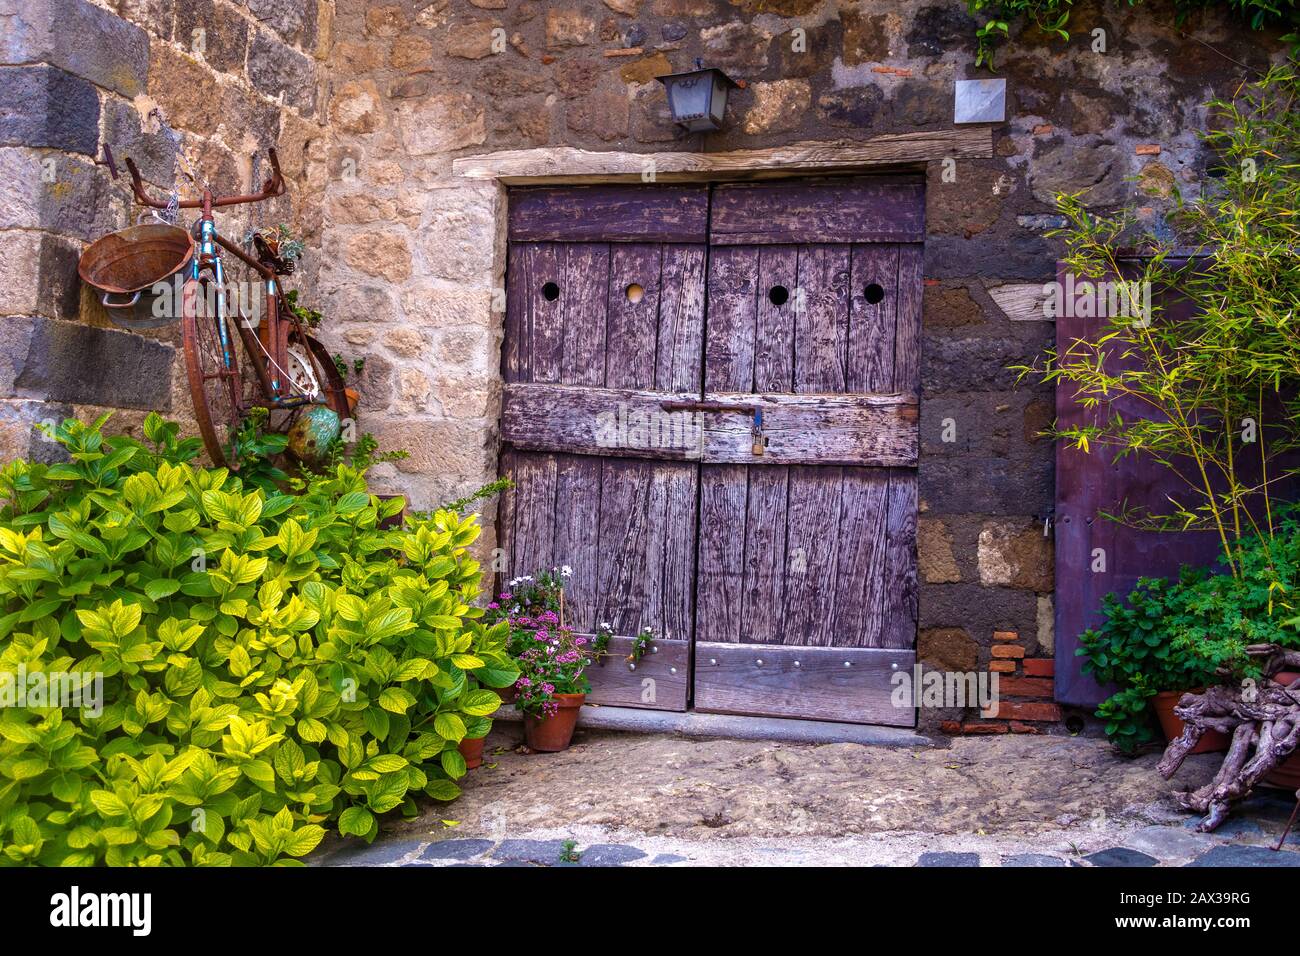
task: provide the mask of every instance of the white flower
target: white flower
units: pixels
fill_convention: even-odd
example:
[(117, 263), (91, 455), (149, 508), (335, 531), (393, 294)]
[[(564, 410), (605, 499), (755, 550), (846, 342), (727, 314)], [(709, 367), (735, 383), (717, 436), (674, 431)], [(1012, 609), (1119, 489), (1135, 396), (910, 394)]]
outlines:
[(573, 572), (571, 566), (565, 565), (561, 567), (560, 572), (561, 576), (566, 577), (570, 577)]

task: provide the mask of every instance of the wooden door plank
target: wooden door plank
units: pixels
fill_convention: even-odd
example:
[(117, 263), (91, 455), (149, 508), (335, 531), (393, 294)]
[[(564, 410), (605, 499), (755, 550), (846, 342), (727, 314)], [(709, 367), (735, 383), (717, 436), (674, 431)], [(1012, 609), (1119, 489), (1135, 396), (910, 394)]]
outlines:
[(528, 290), (532, 285), (529, 280), (529, 274), (533, 252), (530, 246), (511, 244), (506, 255), (508, 274), (502, 368), (504, 382), (531, 382), (532, 377), (528, 330), (529, 315)]
[(560, 361), (560, 381), (565, 384), (604, 386), (606, 343), (606, 320), (609, 286), (609, 248), (606, 244), (588, 243), (573, 243), (565, 245), (564, 274), (559, 286), (563, 329)]
[(519, 189), (511, 191), (508, 213), (508, 232), (510, 241), (705, 242), (708, 216), (708, 190), (705, 186), (594, 185), (563, 188), (542, 187)]
[[(799, 292), (798, 246), (770, 246), (759, 250), (759, 274), (756, 293), (756, 333), (753, 381), (748, 388), (756, 392), (793, 393), (794, 369), (794, 342), (797, 311), (803, 298)], [(786, 297), (779, 305), (774, 301), (773, 292), (783, 289)]]
[(549, 568), (554, 562), (554, 515), (556, 500), (557, 461), (555, 455), (543, 453), (517, 452), (513, 458), (516, 485), (514, 499), (514, 537), (511, 563), (515, 576), (530, 574), (541, 568)]
[(786, 602), (785, 641), (794, 644), (825, 646), (836, 642), (833, 627), (835, 609), (842, 468), (829, 466), (792, 466), (789, 471), (789, 497), (784, 589)]
[(520, 310), (519, 329), (528, 357), (526, 382), (560, 382), (563, 344), (563, 290), (555, 300), (546, 299), (545, 288), (549, 282), (559, 286), (564, 280), (566, 253), (564, 247), (554, 244), (538, 244), (521, 247), (520, 275), (516, 283), (516, 301)]
[[(662, 283), (661, 277), (663, 252), (659, 244), (619, 244), (610, 246), (610, 278), (608, 292), (608, 333), (607, 350), (603, 358), (604, 385), (611, 388), (648, 389), (653, 388), (655, 377), (655, 349), (646, 345), (657, 341)], [(642, 298), (635, 302), (629, 298), (628, 289), (635, 285), (642, 289)], [(592, 364), (602, 364), (597, 358)]]
[(607, 621), (618, 635), (631, 636), (641, 628), (647, 588), (646, 544), (649, 531), (649, 493), (654, 465), (648, 462), (606, 458), (601, 463), (601, 506), (598, 543), (599, 587), (597, 606), (598, 623)]
[(894, 674), (911, 675), (916, 653), (903, 649), (799, 647), (743, 643), (697, 642), (696, 651), (695, 709), (705, 712), (768, 715), (909, 727), (915, 726), (916, 712), (913, 706), (896, 707), (893, 700)]
[(885, 582), (884, 627), (879, 646), (905, 648), (914, 647), (918, 615), (918, 597), (916, 539), (918, 502), (917, 479), (915, 471), (895, 469), (890, 471), (886, 535), (887, 573)]
[(924, 240), (924, 184), (917, 175), (841, 181), (821, 184), (778, 182), (721, 185), (714, 190), (710, 222), (710, 241), (712, 245), (777, 243), (784, 244), (876, 242), (881, 243), (919, 242)]
[[(635, 390), (520, 383), (505, 386), (501, 436), (516, 448), (608, 456), (763, 465), (813, 463), (894, 466), (915, 465), (917, 450), (917, 407), (913, 400), (893, 395), (757, 395), (746, 393), (707, 393), (704, 400), (732, 410), (691, 411), (699, 403), (690, 395)], [(765, 445), (763, 455), (754, 455), (754, 410), (762, 410)]]
[(753, 383), (756, 309), (756, 288), (758, 272), (758, 251), (753, 248), (736, 247), (711, 249), (708, 280), (708, 326), (705, 347), (705, 391), (751, 391)]
[(693, 587), (695, 574), (695, 550), (696, 498), (698, 470), (694, 465), (662, 462), (654, 464), (650, 481), (645, 561), (648, 579), (652, 586), (648, 591), (642, 625), (654, 627), (656, 635), (669, 640), (689, 640), (692, 630)]
[(517, 484), (516, 453), (507, 446), (502, 449), (499, 458), (499, 475), (512, 478), (512, 484), (501, 493), (497, 516), (497, 544), (502, 560), (496, 563), (496, 572), (493, 576), (492, 601), (505, 589), (505, 582), (514, 575), (514, 548)]
[(888, 566), (887, 559), (889, 473), (882, 469), (846, 468), (843, 475), (835, 591), (836, 597), (833, 624), (835, 646), (886, 646), (882, 641)]
[(794, 392), (844, 392), (846, 384), (846, 363), (848, 351), (850, 253), (847, 246), (818, 244), (804, 246), (799, 249), (794, 380)]
[[(853, 392), (893, 392), (896, 333), (896, 318), (899, 301), (899, 247), (895, 245), (858, 245), (853, 247), (851, 269), (851, 303), (846, 388)], [(872, 283), (880, 285), (885, 297), (874, 305), (867, 301), (866, 290)]]
[(916, 404), (894, 400), (888, 404), (854, 403), (855, 396), (794, 396), (732, 396), (732, 400), (763, 409), (763, 434), (766, 444), (762, 455), (754, 455), (753, 416), (736, 413), (704, 413), (701, 461), (769, 466), (787, 464), (839, 464), (885, 466), (908, 466), (916, 463), (918, 436)]
[(696, 245), (668, 245), (663, 247), (661, 288), (657, 342), (653, 355), (656, 363), (654, 387), (663, 391), (698, 392), (702, 386), (701, 368), (704, 327), (704, 303), (707, 255), (705, 247)]
[(744, 549), (743, 593), (744, 639), (754, 643), (781, 643), (784, 635), (785, 605), (785, 579), (787, 559), (786, 534), (788, 499), (788, 468), (757, 468), (749, 474), (749, 481)]
[(556, 492), (554, 510), (554, 562), (571, 567), (573, 572), (566, 585), (566, 624), (580, 631), (594, 631), (598, 586), (598, 552), (597, 547), (601, 509), (601, 468), (599, 459), (573, 454), (557, 455)]
[(747, 469), (742, 466), (700, 466), (699, 577), (696, 594), (696, 641), (735, 642), (742, 641), (744, 549), (746, 536), (747, 492)]
[(587, 671), (593, 690), (587, 699), (589, 703), (607, 706), (630, 706), (639, 708), (681, 711), (686, 709), (690, 677), (691, 641), (656, 639), (651, 648), (636, 662), (626, 661), (632, 646), (631, 637), (614, 637), (609, 644), (609, 654)]
[(905, 245), (900, 248), (898, 280), (897, 336), (895, 348), (894, 379), (890, 390), (907, 394), (918, 395), (920, 388), (920, 365), (923, 277), (923, 245)]

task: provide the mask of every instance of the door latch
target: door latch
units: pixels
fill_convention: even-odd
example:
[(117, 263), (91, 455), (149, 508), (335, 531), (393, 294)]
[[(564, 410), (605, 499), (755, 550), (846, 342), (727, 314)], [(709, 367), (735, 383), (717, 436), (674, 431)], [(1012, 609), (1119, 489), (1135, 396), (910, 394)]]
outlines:
[(714, 412), (720, 413), (727, 412), (747, 414), (752, 416), (751, 434), (752, 438), (751, 452), (755, 456), (763, 456), (767, 446), (767, 436), (763, 434), (763, 417), (762, 408), (756, 405), (734, 404), (715, 401), (691, 400), (669, 400), (661, 402), (661, 408), (667, 411)]
[(765, 452), (767, 442), (767, 438), (763, 433), (763, 422), (762, 409), (755, 407), (753, 414), (752, 437), (752, 454), (756, 456), (762, 456)]

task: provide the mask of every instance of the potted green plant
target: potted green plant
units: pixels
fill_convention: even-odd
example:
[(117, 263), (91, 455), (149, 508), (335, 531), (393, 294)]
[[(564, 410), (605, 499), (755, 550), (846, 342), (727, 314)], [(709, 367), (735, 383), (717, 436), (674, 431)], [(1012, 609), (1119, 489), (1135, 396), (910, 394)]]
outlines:
[[(466, 650), (464, 663), (469, 666), (467, 673), (467, 690), (482, 688), (493, 690), (512, 686), (519, 677), (519, 670), (507, 652), (508, 626), (507, 622), (497, 622), (489, 625), (479, 622), (470, 631), (472, 638)], [(486, 717), (465, 721), (466, 731), (457, 748), (465, 759), (467, 770), (481, 766), (485, 739), (492, 727), (492, 720)]]
[[(1278, 532), (1243, 538), (1235, 557), (1237, 575), (1221, 569), (1183, 567), (1178, 579), (1142, 578), (1124, 601), (1109, 594), (1103, 604), (1104, 623), (1080, 635), (1083, 670), (1118, 690), (1098, 708), (1111, 740), (1122, 750), (1129, 753), (1156, 740), (1150, 717), (1153, 710), (1168, 740), (1182, 733), (1182, 722), (1172, 711), (1183, 694), (1226, 682), (1256, 677), (1247, 647), (1264, 644), (1292, 647), (1299, 645), (1290, 598), (1300, 562), (1300, 525), (1292, 515), (1278, 518)], [(1206, 733), (1193, 752), (1201, 753), (1227, 749), (1226, 735)]]

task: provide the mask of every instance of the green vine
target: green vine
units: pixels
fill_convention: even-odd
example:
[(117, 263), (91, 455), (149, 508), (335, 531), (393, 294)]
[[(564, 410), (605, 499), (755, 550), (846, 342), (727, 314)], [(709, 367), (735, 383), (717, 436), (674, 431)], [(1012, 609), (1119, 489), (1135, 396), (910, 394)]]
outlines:
[[(992, 68), (997, 44), (1010, 38), (1011, 25), (1020, 21), (1062, 41), (1070, 40), (1068, 29), (1072, 0), (966, 0), (968, 13), (982, 20), (976, 31), (977, 46), (976, 65)], [(1205, 8), (1226, 6), (1254, 30), (1280, 26), (1289, 27), (1300, 26), (1300, 11), (1295, 0), (1174, 0), (1176, 26), (1181, 26), (1192, 13)], [(1282, 38), (1293, 44), (1300, 44), (1300, 35), (1294, 32)], [(1137, 6), (1143, 0), (1123, 0), (1129, 7)]]

